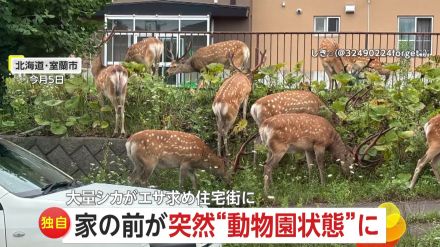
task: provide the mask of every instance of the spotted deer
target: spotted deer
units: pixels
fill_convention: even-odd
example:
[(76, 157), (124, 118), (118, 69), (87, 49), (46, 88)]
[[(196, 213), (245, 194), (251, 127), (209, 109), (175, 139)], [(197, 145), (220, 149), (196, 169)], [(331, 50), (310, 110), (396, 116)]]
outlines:
[(384, 68), (382, 63), (378, 57), (347, 56), (339, 57), (334, 55), (337, 50), (341, 49), (338, 43), (334, 39), (328, 38), (324, 38), (320, 43), (319, 48), (321, 52), (325, 51), (324, 57), (321, 58), (321, 61), (324, 68), (325, 72), (329, 78), (330, 82), (330, 89), (336, 88), (336, 83), (334, 79), (332, 79), (334, 75), (344, 72), (349, 72), (356, 77), (363, 71), (367, 69), (377, 71), (381, 75), (385, 76), (386, 82), (390, 76), (390, 71)]
[(230, 77), (225, 80), (217, 92), (212, 105), (212, 109), (216, 117), (218, 140), (217, 147), (219, 156), (221, 156), (221, 144), (223, 139), (225, 150), (225, 155), (229, 157), (228, 142), (228, 134), (234, 123), (238, 115), (240, 106), (243, 105), (243, 119), (246, 119), (248, 99), (252, 89), (253, 76), (264, 63), (266, 58), (266, 51), (262, 53), (260, 52), (261, 59), (260, 61), (253, 70), (247, 73), (234, 66), (233, 60), (235, 56), (234, 54), (228, 55), (230, 62), (237, 72), (233, 73)]
[(149, 37), (138, 42), (132, 45), (127, 51), (125, 58), (125, 62), (131, 62), (133, 61), (139, 63), (144, 64), (148, 70), (153, 71), (156, 76), (158, 73), (159, 63), (163, 54), (164, 46), (163, 42), (157, 38), (153, 37)]
[(428, 147), (427, 151), (421, 159), (419, 159), (412, 178), (411, 182), (409, 186), (410, 189), (414, 188), (414, 187), (421, 172), (426, 164), (430, 163), (432, 169), (435, 176), (440, 184), (440, 170), (439, 166), (440, 160), (440, 115), (436, 115), (436, 116), (432, 118), (426, 123), (424, 127), (424, 131), (426, 136)]
[(179, 186), (181, 189), (185, 178), (188, 176), (192, 183), (194, 191), (197, 186), (194, 171), (198, 169), (206, 170), (222, 180), (227, 181), (225, 161), (214, 153), (200, 138), (192, 134), (177, 131), (159, 130), (145, 130), (134, 134), (127, 140), (126, 145), (127, 155), (134, 165), (134, 169), (132, 175), (133, 182), (144, 185), (148, 183), (148, 179), (156, 168), (180, 168), (180, 173)]
[[(98, 94), (99, 101), (102, 107), (104, 104), (103, 96), (106, 96), (110, 101), (115, 111), (115, 127), (113, 136), (117, 136), (119, 129), (119, 122), (121, 120), (120, 137), (124, 137), (126, 133), (125, 130), (125, 100), (127, 91), (128, 73), (124, 67), (120, 65), (116, 65), (104, 66), (102, 60), (102, 50), (94, 58), (92, 61), (92, 68), (91, 68)], [(100, 47), (109, 40), (114, 33), (114, 28), (110, 34), (111, 35), (104, 35), (100, 44), (96, 47), (99, 51)]]
[[(249, 66), (250, 52), (249, 48), (244, 42), (237, 40), (231, 40), (213, 44), (199, 49), (189, 58), (185, 58), (191, 48), (191, 43), (190, 43), (181, 57), (177, 58), (174, 56), (171, 50), (169, 50), (170, 56), (172, 60), (170, 68), (167, 71), (168, 75), (174, 75), (180, 73), (184, 73), (199, 72), (207, 67), (206, 66), (212, 63), (217, 63), (224, 64), (226, 68), (232, 68), (233, 65), (238, 68), (245, 69)], [(232, 65), (229, 60), (228, 54), (234, 54)]]
[[(277, 115), (265, 120), (260, 127), (259, 132), (263, 143), (268, 149), (268, 157), (264, 166), (264, 190), (267, 195), (272, 178), (272, 172), (282, 158), (287, 152), (304, 151), (306, 156), (310, 178), (311, 174), (311, 169), (315, 159), (318, 166), (321, 184), (325, 184), (324, 159), (325, 152), (328, 150), (334, 158), (340, 161), (344, 174), (348, 174), (350, 169), (356, 163), (362, 164), (365, 163), (374, 164), (380, 161), (369, 161), (364, 159), (370, 148), (374, 146), (381, 136), (388, 132), (390, 129), (384, 130), (372, 135), (354, 149), (350, 149), (342, 140), (340, 136), (329, 121), (322, 117), (305, 113), (296, 113)], [(372, 140), (372, 141), (360, 156), (360, 148)]]
[[(334, 123), (338, 123), (339, 119), (335, 113), (329, 109), (319, 96), (310, 91), (304, 90), (292, 90), (268, 95), (257, 100), (251, 107), (251, 114), (258, 127), (267, 119), (275, 115), (293, 113), (306, 113), (314, 115), (319, 115), (321, 111), (326, 109), (332, 112), (332, 118)], [(255, 145), (261, 142), (260, 138), (256, 138)], [(256, 162), (256, 152), (254, 152), (254, 165)]]

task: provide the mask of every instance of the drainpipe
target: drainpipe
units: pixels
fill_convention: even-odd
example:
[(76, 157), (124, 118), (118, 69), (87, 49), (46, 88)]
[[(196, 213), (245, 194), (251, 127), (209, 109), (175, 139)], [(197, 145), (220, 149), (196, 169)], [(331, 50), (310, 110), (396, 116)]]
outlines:
[[(371, 0), (367, 0), (367, 32), (370, 32), (370, 14)], [(365, 44), (365, 49), (368, 49), (368, 34), (366, 35)]]
[(367, 31), (370, 32), (370, 14), (371, 0), (367, 0), (368, 5), (367, 10)]

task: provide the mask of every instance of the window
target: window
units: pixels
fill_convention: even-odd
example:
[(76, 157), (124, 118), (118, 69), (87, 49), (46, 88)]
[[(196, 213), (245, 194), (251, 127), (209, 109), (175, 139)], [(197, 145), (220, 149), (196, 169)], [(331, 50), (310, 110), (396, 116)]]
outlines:
[(314, 20), (314, 31), (317, 32), (339, 32), (340, 28), (340, 17), (315, 17)]
[[(399, 17), (398, 19), (399, 33), (428, 33), (432, 32), (432, 27), (433, 17)], [(399, 50), (410, 50), (431, 51), (431, 35), (416, 35), (400, 34), (398, 44)]]
[[(209, 16), (174, 16), (176, 15), (162, 16), (132, 15), (106, 15), (105, 21), (109, 27), (113, 27), (122, 32), (117, 32), (104, 46), (105, 53), (104, 58), (107, 64), (117, 64), (122, 62), (125, 58), (128, 47), (148, 37), (155, 36), (164, 42), (164, 53), (159, 64), (161, 74), (164, 74), (166, 70), (170, 65), (170, 60), (167, 52), (172, 44), (175, 56), (182, 56), (185, 50), (190, 41), (192, 42), (192, 51), (209, 44), (210, 38), (209, 32), (211, 20)], [(172, 84), (181, 85), (187, 82), (197, 82), (199, 76), (187, 73), (189, 74), (180, 74), (168, 78), (168, 83)], [(186, 33), (177, 33), (179, 32), (188, 32)], [(198, 34), (194, 32), (203, 32)]]
[(179, 31), (179, 24), (178, 20), (135, 20), (135, 26), (136, 30), (145, 31), (156, 31), (160, 32), (175, 31)]

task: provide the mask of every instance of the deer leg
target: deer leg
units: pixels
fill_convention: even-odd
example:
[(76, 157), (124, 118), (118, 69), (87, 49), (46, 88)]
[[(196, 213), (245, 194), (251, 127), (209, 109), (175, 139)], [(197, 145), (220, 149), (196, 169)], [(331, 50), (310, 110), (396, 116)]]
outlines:
[(117, 102), (114, 107), (116, 113), (115, 114), (115, 128), (113, 133), (113, 137), (116, 137), (118, 133), (119, 127), (120, 112), (121, 110), (120, 106), (117, 105)]
[(133, 184), (138, 186), (142, 184), (140, 182), (141, 180), (142, 174), (145, 172), (143, 168), (144, 168), (143, 164), (140, 162), (134, 159), (132, 159), (134, 166), (133, 170), (131, 174), (131, 180)]
[(218, 156), (222, 157), (221, 150), (222, 143), (223, 129), (223, 122), (220, 116), (216, 116), (217, 128), (217, 152)]
[(248, 103), (249, 96), (247, 97), (246, 97), (243, 103), (243, 119), (246, 120), (247, 107)]
[(121, 115), (120, 113), (121, 121), (121, 131), (120, 138), (124, 138), (126, 136), (125, 125), (125, 107), (123, 104), (121, 107)]
[(413, 177), (409, 186), (410, 189), (412, 189), (417, 181), (419, 175), (421, 171), (428, 161), (427, 156), (427, 154), (426, 154), (420, 159), (419, 159), (415, 170), (414, 173)]
[(157, 165), (158, 161), (156, 158), (149, 156), (151, 157), (141, 156), (136, 156), (138, 157), (134, 157), (134, 161), (143, 167), (140, 169), (143, 171), (140, 176), (140, 182), (142, 186), (144, 186), (148, 185), (148, 181), (150, 176), (151, 176), (155, 169)]
[(312, 177), (312, 174), (313, 164), (314, 166), (313, 161), (313, 156), (314, 156), (312, 151), (306, 151), (305, 154), (306, 154), (306, 158), (307, 162), (308, 170), (309, 181), (311, 181)]
[(428, 162), (432, 161), (432, 160), (435, 156), (439, 155), (440, 151), (440, 150), (428, 149), (425, 154), (417, 163), (416, 169), (414, 170), (414, 174), (410, 184), (409, 187), (411, 190), (415, 186), (420, 173)]
[(222, 132), (219, 130), (217, 133), (217, 152), (218, 156), (222, 157), (220, 156), (222, 156), (221, 150), (222, 142)]
[(226, 157), (229, 157), (230, 155), (228, 147), (228, 134), (226, 133), (224, 133), (223, 140), (224, 140), (225, 154)]
[(157, 57), (155, 61), (155, 68), (156, 72), (155, 72), (158, 77), (159, 73), (159, 69), (160, 57)]
[(183, 163), (185, 164), (181, 164), (180, 168), (179, 181), (179, 189), (182, 191), (184, 181), (185, 177), (189, 176), (188, 175), (188, 172), (189, 168), (187, 163)]
[(264, 192), (266, 196), (268, 193), (269, 187), (272, 182), (272, 173), (273, 169), (277, 166), (279, 162), (282, 158), (286, 152), (287, 150), (279, 152), (275, 153), (274, 153), (270, 151), (270, 155), (269, 153), (268, 158), (264, 166)]
[(188, 175), (192, 183), (192, 187), (195, 192), (197, 190), (197, 186), (196, 177), (194, 173), (194, 170), (190, 169), (188, 172)]
[(439, 168), (440, 158), (440, 154), (436, 156), (431, 163), (431, 166), (434, 174), (438, 182), (440, 183), (440, 177)]
[[(104, 99), (103, 94), (100, 90), (100, 92), (98, 92), (98, 101), (101, 108), (104, 107)], [(101, 110), (100, 109), (99, 114), (101, 119), (103, 118), (103, 114)]]
[(315, 156), (317, 163), (319, 171), (320, 179), (322, 185), (325, 185), (325, 177), (324, 164), (325, 148), (317, 147), (314, 148), (315, 154)]

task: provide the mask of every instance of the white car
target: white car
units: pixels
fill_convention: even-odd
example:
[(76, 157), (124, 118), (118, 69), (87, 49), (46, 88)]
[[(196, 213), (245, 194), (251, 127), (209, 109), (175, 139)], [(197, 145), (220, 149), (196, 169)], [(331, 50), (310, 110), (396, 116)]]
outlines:
[[(97, 184), (83, 185), (77, 182), (71, 177), (49, 163), (28, 151), (10, 142), (0, 138), (0, 247), (24, 247), (33, 246), (44, 247), (79, 246), (79, 244), (63, 244), (61, 239), (51, 239), (43, 235), (39, 229), (38, 222), (41, 212), (50, 207), (66, 207), (67, 198), (66, 194), (74, 189), (79, 190), (90, 190), (101, 191), (105, 193), (111, 193), (117, 190), (118, 192), (131, 191), (148, 192), (153, 193), (153, 189), (142, 188), (107, 184)], [(218, 244), (146, 244), (81, 244), (80, 246), (84, 247), (111, 246), (111, 247), (128, 246), (149, 246), (153, 247), (166, 246), (201, 246), (205, 247), (212, 246), (222, 246)], [(146, 207), (146, 205), (141, 206), (135, 202), (129, 207)], [(101, 207), (111, 207), (108, 200)], [(197, 207), (192, 205), (185, 205), (185, 207)], [(147, 205), (151, 207), (157, 207), (157, 205)], [(75, 203), (70, 206), (77, 206)]]

